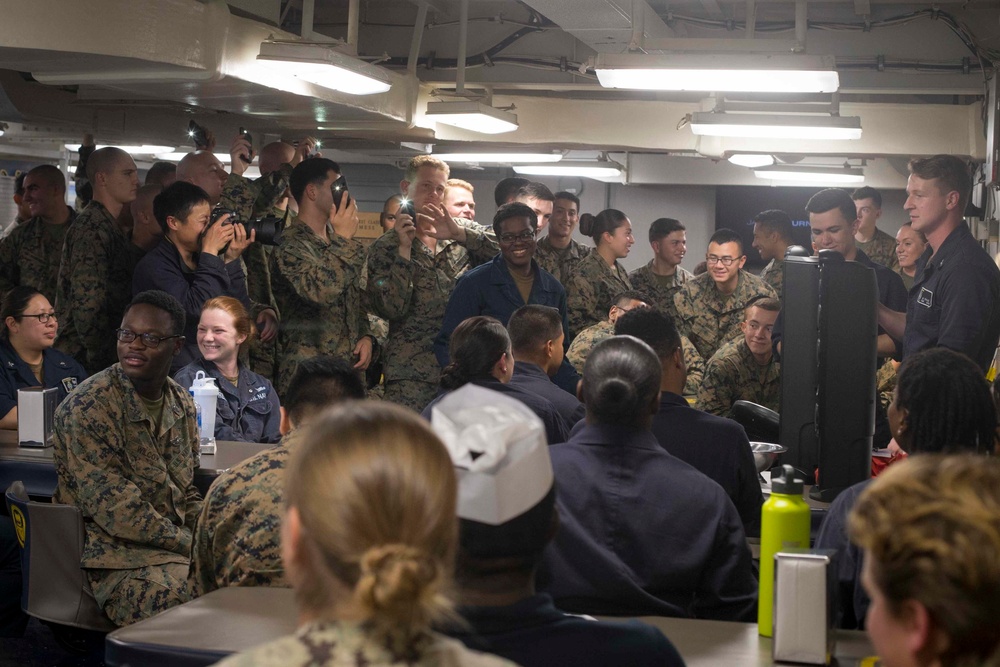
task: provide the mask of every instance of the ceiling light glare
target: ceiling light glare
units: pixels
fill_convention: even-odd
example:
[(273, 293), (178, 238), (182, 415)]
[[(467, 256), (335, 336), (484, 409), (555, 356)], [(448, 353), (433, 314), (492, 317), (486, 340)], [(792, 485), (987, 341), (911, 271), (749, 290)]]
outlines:
[(861, 138), (862, 132), (860, 117), (818, 116), (783, 114), (745, 114), (701, 112), (691, 114), (690, 128), (695, 135), (729, 137), (818, 140), (857, 140)]
[[(175, 150), (175, 146), (155, 145), (97, 145), (96, 149), (110, 147), (114, 147), (129, 153), (139, 155), (153, 155), (161, 153), (168, 153)], [(76, 153), (81, 148), (81, 144), (64, 144), (65, 148)]]
[(274, 74), (295, 77), (322, 87), (354, 95), (369, 95), (387, 92), (392, 87), (388, 72), (376, 66), (338, 52), (322, 45), (291, 43), (262, 42), (256, 64)]
[(837, 184), (863, 183), (865, 179), (862, 168), (815, 167), (796, 165), (775, 165), (756, 169), (754, 173), (757, 177), (765, 179), (792, 182), (799, 182)]
[(494, 108), (483, 103), (471, 101), (440, 101), (427, 103), (426, 117), (436, 122), (483, 134), (498, 134), (518, 130), (517, 116), (510, 112)]
[(512, 167), (515, 173), (523, 175), (563, 177), (571, 176), (593, 178), (613, 178), (621, 176), (623, 172), (621, 167), (611, 163), (585, 162), (576, 162), (564, 161), (558, 164), (546, 165), (516, 165)]
[(563, 159), (563, 155), (558, 153), (435, 153), (433, 156), (447, 162), (484, 164), (488, 163), (505, 164), (524, 163), (547, 163), (558, 162)]
[(774, 157), (768, 154), (734, 154), (729, 157), (728, 161), (733, 164), (738, 166), (750, 168), (755, 168), (773, 165), (775, 161)]

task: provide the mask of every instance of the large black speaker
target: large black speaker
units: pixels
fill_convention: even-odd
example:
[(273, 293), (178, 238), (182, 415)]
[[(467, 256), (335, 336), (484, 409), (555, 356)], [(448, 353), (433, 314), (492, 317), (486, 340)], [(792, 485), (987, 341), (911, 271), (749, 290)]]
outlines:
[(810, 495), (817, 500), (830, 502), (844, 489), (870, 476), (872, 437), (874, 430), (878, 289), (874, 270), (857, 263), (845, 261), (839, 253), (822, 250), (819, 258), (809, 257), (801, 247), (789, 248), (784, 268), (781, 411), (779, 442), (788, 449), (781, 462), (791, 464), (807, 478), (816, 479)]

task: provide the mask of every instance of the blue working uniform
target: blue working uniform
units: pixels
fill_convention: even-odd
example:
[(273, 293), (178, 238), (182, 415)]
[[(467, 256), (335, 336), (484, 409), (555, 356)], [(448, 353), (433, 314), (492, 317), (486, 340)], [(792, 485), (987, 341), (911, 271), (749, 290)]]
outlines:
[(219, 391), (216, 413), (215, 436), (217, 440), (274, 443), (279, 442), (280, 405), (277, 393), (269, 380), (253, 372), (243, 364), (239, 364), (239, 375), (236, 387), (222, 375), (215, 363), (200, 358), (177, 371), (174, 378), (185, 390), (190, 388), (198, 371), (204, 371), (206, 375), (214, 378)]
[(557, 501), (560, 523), (555, 539), (546, 550), (538, 578), (538, 589), (550, 594), (559, 608), (569, 612), (601, 615), (690, 617), (715, 620), (751, 622), (756, 618), (758, 582), (740, 516), (729, 497), (717, 483), (663, 449), (649, 430), (618, 426), (587, 424), (565, 443), (549, 447), (558, 490)]
[(513, 386), (538, 395), (550, 401), (555, 407), (566, 423), (567, 433), (579, 422), (585, 418), (585, 407), (576, 397), (557, 386), (541, 367), (534, 363), (523, 361), (515, 361), (514, 372), (509, 384)]
[[(506, 327), (513, 312), (526, 304), (517, 288), (501, 254), (497, 254), (490, 262), (471, 269), (458, 280), (448, 302), (440, 331), (434, 342), (434, 351), (438, 361), (443, 368), (449, 361), (448, 345), (451, 333), (464, 320), (473, 316), (482, 315), (494, 317)], [(541, 268), (536, 261), (532, 260), (533, 281), (527, 304), (547, 306), (557, 309), (560, 313), (564, 333), (568, 333), (567, 297), (565, 289), (554, 276)], [(575, 396), (577, 383), (581, 377), (568, 361), (564, 360), (553, 382)], [(569, 339), (568, 334), (564, 340), (564, 350), (568, 349)]]
[(72, 357), (53, 348), (43, 350), (43, 382), (41, 386), (32, 372), (30, 366), (21, 359), (7, 340), (1, 340), (0, 345), (0, 404), (0, 416), (6, 415), (11, 409), (17, 406), (17, 389), (38, 386), (58, 388), (60, 403), (80, 383), (88, 376), (83, 367)]

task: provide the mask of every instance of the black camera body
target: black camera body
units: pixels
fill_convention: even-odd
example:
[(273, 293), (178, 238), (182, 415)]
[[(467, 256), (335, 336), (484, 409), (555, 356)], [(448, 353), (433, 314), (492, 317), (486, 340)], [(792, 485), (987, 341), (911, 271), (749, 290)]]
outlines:
[(284, 229), (284, 219), (269, 215), (243, 222), (237, 219), (235, 211), (222, 207), (217, 207), (212, 210), (210, 221), (205, 231), (227, 213), (230, 217), (228, 222), (235, 224), (241, 224), (244, 228), (248, 237), (252, 232), (256, 231), (255, 240), (263, 245), (274, 246), (279, 245)]

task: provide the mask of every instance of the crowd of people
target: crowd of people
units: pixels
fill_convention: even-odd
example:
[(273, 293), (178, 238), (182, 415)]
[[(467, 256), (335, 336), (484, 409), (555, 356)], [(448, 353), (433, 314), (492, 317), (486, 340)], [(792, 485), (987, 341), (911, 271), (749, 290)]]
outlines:
[[(508, 664), (475, 648), (524, 665), (543, 664), (557, 652), (585, 664), (683, 664), (663, 633), (639, 623), (598, 623), (565, 614), (655, 615), (743, 621), (756, 619), (757, 576), (746, 538), (758, 535), (763, 498), (745, 428), (731, 419), (734, 402), (745, 399), (780, 412), (783, 260), (792, 240), (792, 220), (784, 211), (765, 210), (753, 219), (753, 246), (768, 263), (760, 276), (748, 272), (741, 234), (721, 227), (709, 238), (702, 272), (685, 271), (686, 229), (679, 220), (663, 217), (648, 225), (653, 260), (630, 274), (621, 264), (635, 242), (631, 220), (619, 209), (582, 214), (577, 196), (516, 177), (495, 186), (496, 213), (489, 225), (475, 221), (475, 189), (431, 155), (412, 158), (382, 212), (383, 234), (367, 245), (358, 238), (357, 200), (339, 187), (344, 169), (316, 153), (311, 139), (262, 147), (259, 180), (242, 177), (254, 148), (237, 136), (229, 173), (206, 145), (173, 165), (155, 164), (141, 185), (133, 158), (115, 147), (94, 150), (84, 167), (93, 197), (78, 213), (66, 205), (62, 172), (45, 164), (25, 174), (23, 197), (30, 213), (0, 244), (0, 428), (17, 428), (17, 389), (36, 385), (60, 389), (53, 448), (58, 484), (54, 500), (80, 507), (85, 519), (84, 567), (96, 601), (121, 626), (226, 586), (294, 586), (303, 626), (297, 636), (232, 659), (232, 664), (309, 664), (318, 651), (330, 662), (350, 654), (361, 664)], [(922, 605), (926, 642), (953, 656), (980, 630), (946, 623), (933, 600), (892, 582), (918, 532), (889, 538), (877, 503), (896, 485), (937, 484), (920, 477), (925, 453), (993, 452), (998, 420), (984, 376), (1000, 338), (1000, 272), (961, 219), (971, 186), (965, 163), (947, 155), (911, 161), (906, 208), (911, 218), (894, 239), (876, 227), (882, 196), (872, 188), (822, 190), (805, 202), (814, 251), (834, 251), (873, 270), (878, 284), (880, 378), (886, 374), (885, 443), (920, 457), (879, 481), (848, 489), (833, 505), (817, 540), (843, 553), (838, 572), (846, 597), (844, 627), (859, 627), (876, 612), (882, 629), (909, 618), (908, 603)], [(199, 372), (216, 380), (218, 439), (276, 444), (221, 476), (203, 499), (194, 484), (199, 439), (196, 411), (188, 389)], [(495, 472), (529, 440), (549, 472), (518, 490), (518, 513), (483, 517), (454, 468), (477, 470), (503, 491)], [(593, 248), (572, 239), (577, 226)]]

